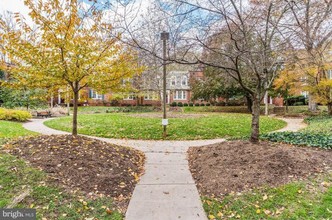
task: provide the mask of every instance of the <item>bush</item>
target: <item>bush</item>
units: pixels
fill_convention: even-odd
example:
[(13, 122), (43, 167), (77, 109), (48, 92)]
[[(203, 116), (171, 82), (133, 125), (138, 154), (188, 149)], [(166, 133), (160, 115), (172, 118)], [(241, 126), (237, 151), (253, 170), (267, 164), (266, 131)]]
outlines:
[(210, 106), (211, 104), (210, 103), (206, 103), (206, 106)]
[(189, 103), (189, 107), (190, 105), (191, 107), (195, 105), (193, 103)]
[(184, 103), (183, 107), (184, 106), (187, 107), (188, 105), (188, 103)]
[(305, 104), (302, 102), (296, 102), (295, 101), (294, 106), (300, 106)]
[(200, 106), (205, 106), (205, 104), (203, 103), (201, 103)]
[(175, 102), (173, 102), (169, 105), (172, 107), (178, 106), (177, 105), (177, 103)]
[(177, 106), (182, 107), (183, 105), (183, 103), (182, 102), (179, 102), (178, 101)]
[(200, 106), (200, 104), (199, 103), (195, 103), (195, 106)]
[(217, 101), (216, 106), (225, 106), (227, 104), (225, 102), (221, 101), (222, 102), (218, 102)]
[(7, 120), (18, 121), (22, 122), (26, 121), (32, 117), (30, 113), (26, 111), (19, 110), (15, 110), (7, 109), (0, 108), (0, 120)]
[(298, 145), (303, 145), (317, 147), (325, 149), (332, 149), (332, 136), (320, 134), (316, 134), (297, 132), (277, 132), (275, 133), (271, 133), (262, 135), (261, 138), (262, 139), (268, 140), (274, 142), (281, 142)]

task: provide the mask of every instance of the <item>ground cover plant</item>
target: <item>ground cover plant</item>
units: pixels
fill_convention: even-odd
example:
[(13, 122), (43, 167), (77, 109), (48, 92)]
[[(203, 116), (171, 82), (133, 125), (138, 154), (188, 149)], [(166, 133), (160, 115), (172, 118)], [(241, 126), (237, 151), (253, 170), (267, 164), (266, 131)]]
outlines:
[[(193, 114), (188, 115), (182, 114), (182, 117), (173, 118), (169, 118), (168, 135), (167, 139), (172, 140), (210, 139), (215, 138), (236, 138), (248, 136), (250, 135), (251, 116), (247, 114), (205, 114), (201, 115)], [(109, 114), (87, 115), (79, 115), (78, 128), (79, 133), (95, 136), (113, 138), (148, 139), (161, 139), (161, 114), (155, 114), (151, 117), (147, 117), (147, 114)], [(261, 117), (261, 131), (264, 133), (279, 129), (285, 126), (286, 122), (273, 118)], [(46, 120), (45, 125), (58, 130), (71, 131), (70, 117), (65, 117), (47, 121)]]
[(331, 171), (332, 159), (332, 151), (305, 147), (301, 148), (279, 143), (265, 142), (258, 144), (252, 144), (246, 141), (235, 141), (221, 143), (199, 148), (189, 148), (189, 160), (190, 168), (203, 201), (204, 208), (210, 219), (322, 219), (331, 216), (329, 208), (332, 204), (331, 198), (332, 194), (332, 175)]
[(291, 144), (302, 145), (317, 147), (328, 149), (332, 149), (332, 116), (326, 116), (320, 115), (322, 116), (313, 116), (306, 119), (305, 118), (305, 122), (309, 125), (303, 129), (298, 132), (281, 132), (265, 134), (262, 135), (261, 138), (267, 140), (275, 142), (282, 142)]

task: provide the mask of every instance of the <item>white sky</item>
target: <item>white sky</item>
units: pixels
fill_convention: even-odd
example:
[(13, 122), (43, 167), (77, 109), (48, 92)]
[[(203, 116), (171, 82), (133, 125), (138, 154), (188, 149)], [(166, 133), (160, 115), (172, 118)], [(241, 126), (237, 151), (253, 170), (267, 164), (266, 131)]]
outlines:
[(3, 13), (5, 11), (17, 12), (21, 13), (24, 17), (27, 17), (28, 15), (28, 8), (24, 5), (23, 0), (0, 0), (0, 13)]

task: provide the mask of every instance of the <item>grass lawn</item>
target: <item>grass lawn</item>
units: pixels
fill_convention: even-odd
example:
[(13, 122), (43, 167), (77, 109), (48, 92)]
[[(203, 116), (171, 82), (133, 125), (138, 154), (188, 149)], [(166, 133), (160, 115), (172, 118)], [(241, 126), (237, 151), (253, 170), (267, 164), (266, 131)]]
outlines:
[[(188, 140), (201, 139), (224, 138), (234, 138), (247, 137), (250, 133), (251, 115), (245, 114), (206, 114), (206, 116), (189, 118), (169, 118), (168, 135), (167, 139), (172, 140)], [(82, 134), (112, 138), (148, 139), (161, 139), (162, 127), (160, 118), (146, 117), (138, 117), (134, 114), (117, 114), (79, 115), (78, 119), (78, 132)], [(279, 129), (285, 126), (285, 122), (280, 120), (266, 117), (261, 117), (261, 132), (264, 133)], [(51, 120), (45, 122), (45, 125), (55, 129), (67, 131), (71, 131), (71, 118), (68, 117)]]
[(119, 220), (123, 219), (123, 215), (117, 211), (112, 211), (112, 202), (110, 198), (102, 198), (94, 200), (89, 200), (78, 194), (70, 194), (55, 186), (49, 183), (46, 174), (39, 169), (33, 168), (24, 161), (17, 158), (5, 152), (1, 151), (1, 144), (7, 140), (21, 136), (34, 135), (35, 133), (25, 130), (20, 123), (4, 121), (0, 121), (0, 204), (0, 208), (6, 207), (11, 204), (14, 198), (27, 191), (30, 191), (29, 195), (21, 202), (13, 206), (17, 208), (33, 208), (37, 210), (37, 219), (56, 219), (71, 220), (91, 218), (94, 217), (100, 219), (110, 219)]
[(0, 120), (0, 139), (3, 138), (14, 138), (16, 137), (29, 135), (36, 134), (34, 133), (24, 129), (22, 126), (22, 123), (17, 122), (5, 121)]
[(288, 184), (275, 188), (265, 188), (241, 194), (234, 195), (236, 194), (229, 195), (220, 200), (208, 198), (202, 198), (204, 208), (210, 220), (211, 219), (279, 219), (310, 219), (314, 220), (319, 219), (330, 219), (332, 215), (332, 189), (331, 184), (332, 178), (332, 174), (328, 174), (306, 181), (296, 182)]

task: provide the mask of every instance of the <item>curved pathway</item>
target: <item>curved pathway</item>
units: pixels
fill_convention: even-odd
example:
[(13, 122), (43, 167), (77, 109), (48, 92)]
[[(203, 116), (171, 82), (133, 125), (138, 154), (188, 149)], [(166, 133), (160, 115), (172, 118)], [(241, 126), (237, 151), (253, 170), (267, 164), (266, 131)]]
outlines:
[[(178, 219), (185, 220), (206, 220), (207, 218), (202, 206), (201, 200), (189, 169), (186, 153), (189, 147), (200, 146), (226, 141), (225, 139), (186, 141), (162, 141), (140, 140), (112, 139), (107, 138), (91, 137), (92, 138), (119, 145), (129, 146), (144, 152), (147, 159), (145, 166), (145, 173), (141, 178), (139, 182), (136, 186), (129, 204), (126, 214), (126, 220), (174, 220)], [(43, 122), (50, 119), (34, 119), (23, 125), (26, 129), (47, 135), (56, 134), (69, 134), (69, 133), (52, 129), (45, 126)]]
[(308, 126), (304, 123), (304, 119), (302, 118), (277, 118), (284, 121), (287, 123), (287, 126), (274, 132), (281, 132), (288, 131), (295, 132), (300, 130)]

